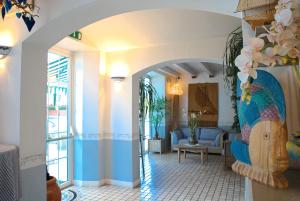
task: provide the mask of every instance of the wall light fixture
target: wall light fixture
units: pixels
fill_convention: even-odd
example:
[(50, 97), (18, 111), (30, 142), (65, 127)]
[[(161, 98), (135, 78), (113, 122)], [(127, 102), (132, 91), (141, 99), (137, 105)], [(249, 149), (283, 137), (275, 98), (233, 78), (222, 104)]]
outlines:
[(124, 76), (112, 76), (111, 79), (116, 82), (120, 82), (124, 81), (126, 77)]
[(0, 60), (5, 58), (10, 52), (11, 51), (11, 47), (5, 46), (1, 46), (0, 44)]

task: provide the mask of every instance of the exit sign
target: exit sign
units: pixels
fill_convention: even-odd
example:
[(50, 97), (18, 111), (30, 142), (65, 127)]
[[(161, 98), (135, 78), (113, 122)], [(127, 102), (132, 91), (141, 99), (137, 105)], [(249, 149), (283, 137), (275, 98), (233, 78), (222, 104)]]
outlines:
[(77, 40), (81, 40), (82, 38), (82, 33), (78, 31), (76, 31), (71, 34), (69, 36)]

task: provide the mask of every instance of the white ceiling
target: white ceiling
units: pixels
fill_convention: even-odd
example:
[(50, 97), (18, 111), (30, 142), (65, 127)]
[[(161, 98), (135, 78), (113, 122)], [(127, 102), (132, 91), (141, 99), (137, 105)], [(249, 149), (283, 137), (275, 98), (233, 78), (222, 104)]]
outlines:
[(132, 12), (114, 16), (97, 22), (86, 27), (80, 30), (83, 34), (83, 40), (91, 44), (100, 50), (108, 52), (113, 51), (147, 47), (152, 46), (178, 43), (195, 42), (206, 38), (225, 37), (235, 28), (241, 25), (241, 19), (235, 17), (203, 11), (179, 10), (151, 10)]

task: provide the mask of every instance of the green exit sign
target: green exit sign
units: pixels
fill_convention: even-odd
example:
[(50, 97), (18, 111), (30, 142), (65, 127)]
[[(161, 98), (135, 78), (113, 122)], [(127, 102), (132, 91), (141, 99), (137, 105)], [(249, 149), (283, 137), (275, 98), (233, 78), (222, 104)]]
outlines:
[(82, 38), (82, 33), (78, 31), (76, 31), (71, 34), (69, 36), (77, 40), (81, 40)]

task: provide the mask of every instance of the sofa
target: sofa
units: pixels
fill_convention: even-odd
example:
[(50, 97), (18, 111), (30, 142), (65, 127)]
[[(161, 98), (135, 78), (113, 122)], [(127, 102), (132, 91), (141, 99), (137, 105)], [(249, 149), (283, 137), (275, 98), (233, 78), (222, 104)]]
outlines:
[[(197, 129), (197, 133), (196, 133), (198, 141), (198, 144), (204, 145), (208, 147), (208, 151), (209, 153), (213, 153), (222, 154), (223, 152), (223, 143), (225, 136), (226, 132), (220, 128), (204, 128), (201, 127)], [(187, 127), (182, 127), (184, 128), (179, 128), (172, 131), (171, 134), (171, 145), (172, 151), (173, 151), (177, 150), (177, 146), (180, 144), (187, 144), (189, 143), (190, 133), (190, 129)]]

